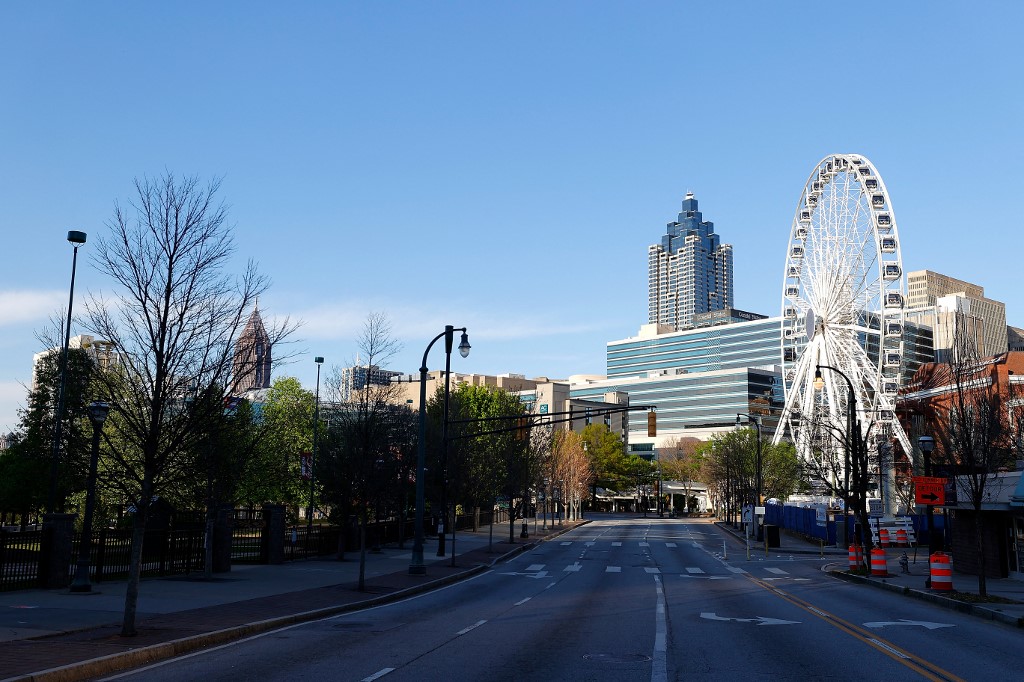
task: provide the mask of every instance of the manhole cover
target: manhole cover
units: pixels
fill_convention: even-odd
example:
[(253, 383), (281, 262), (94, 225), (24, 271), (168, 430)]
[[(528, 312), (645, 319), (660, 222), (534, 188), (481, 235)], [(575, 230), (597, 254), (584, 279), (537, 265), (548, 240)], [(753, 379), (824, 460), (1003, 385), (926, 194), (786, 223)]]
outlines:
[(603, 653), (599, 654), (588, 654), (583, 656), (584, 659), (597, 662), (614, 663), (623, 663), (646, 662), (651, 660), (651, 657), (643, 654), (618, 654)]

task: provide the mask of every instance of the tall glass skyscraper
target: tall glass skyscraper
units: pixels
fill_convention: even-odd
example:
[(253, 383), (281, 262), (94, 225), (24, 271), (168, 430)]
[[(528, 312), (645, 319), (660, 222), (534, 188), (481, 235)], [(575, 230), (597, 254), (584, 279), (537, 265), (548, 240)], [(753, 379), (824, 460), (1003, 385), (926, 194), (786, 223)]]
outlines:
[(692, 327), (695, 314), (730, 308), (733, 304), (733, 265), (731, 245), (721, 244), (712, 222), (703, 220), (693, 193), (688, 191), (676, 221), (669, 223), (660, 243), (649, 246), (649, 322), (668, 325), (675, 331)]

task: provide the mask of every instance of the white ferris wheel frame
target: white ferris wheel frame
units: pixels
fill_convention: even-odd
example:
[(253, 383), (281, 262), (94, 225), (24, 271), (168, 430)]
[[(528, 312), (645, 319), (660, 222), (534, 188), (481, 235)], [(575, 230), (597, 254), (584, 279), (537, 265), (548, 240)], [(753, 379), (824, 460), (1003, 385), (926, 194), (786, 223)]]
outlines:
[(843, 440), (834, 437), (814, 442), (813, 429), (800, 426), (821, 423), (840, 435), (846, 434), (850, 385), (837, 371), (822, 370), (823, 387), (819, 392), (812, 386), (817, 365), (837, 367), (853, 384), (862, 437), (898, 441), (906, 454), (911, 452), (910, 442), (895, 415), (895, 403), (903, 374), (906, 289), (899, 238), (892, 201), (877, 168), (861, 154), (834, 154), (824, 157), (811, 172), (798, 201), (787, 250), (782, 289), (781, 361), (785, 403), (773, 441), (777, 444), (789, 430), (802, 460), (812, 460), (815, 448), (842, 452)]

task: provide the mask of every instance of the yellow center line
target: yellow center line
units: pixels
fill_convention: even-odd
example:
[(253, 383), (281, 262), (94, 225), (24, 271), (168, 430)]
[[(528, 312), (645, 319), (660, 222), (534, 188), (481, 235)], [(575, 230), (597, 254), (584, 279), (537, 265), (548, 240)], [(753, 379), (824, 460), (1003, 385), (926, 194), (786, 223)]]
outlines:
[(967, 682), (961, 678), (866, 630), (795, 596), (785, 592), (775, 586), (747, 574), (748, 579), (757, 585), (796, 606), (821, 619), (840, 630), (865, 643), (933, 682)]

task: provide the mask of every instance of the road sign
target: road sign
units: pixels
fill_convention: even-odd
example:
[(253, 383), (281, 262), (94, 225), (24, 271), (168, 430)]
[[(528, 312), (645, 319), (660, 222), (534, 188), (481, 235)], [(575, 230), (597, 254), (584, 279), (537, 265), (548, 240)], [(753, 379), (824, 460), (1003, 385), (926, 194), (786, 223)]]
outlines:
[(877, 498), (868, 498), (869, 512), (869, 516), (873, 518), (880, 518), (884, 515), (884, 511), (881, 499)]
[(915, 503), (925, 505), (945, 505), (945, 486), (947, 482), (946, 478), (917, 476), (913, 478), (915, 489)]

